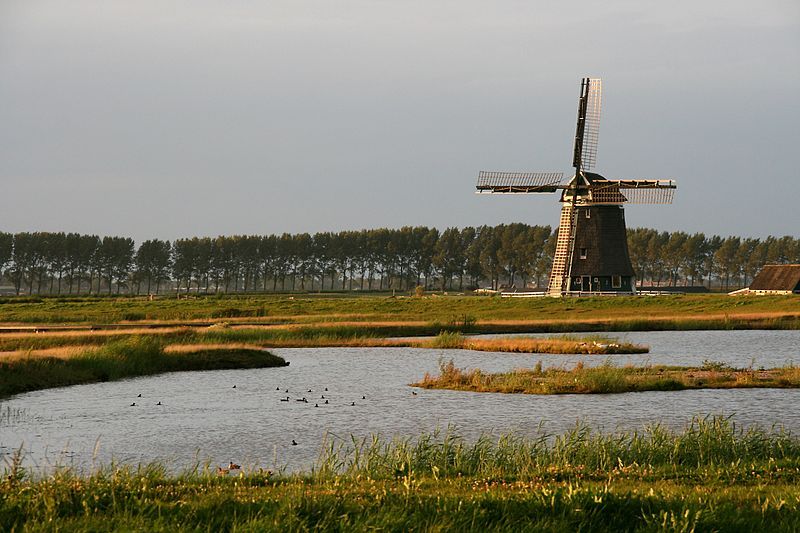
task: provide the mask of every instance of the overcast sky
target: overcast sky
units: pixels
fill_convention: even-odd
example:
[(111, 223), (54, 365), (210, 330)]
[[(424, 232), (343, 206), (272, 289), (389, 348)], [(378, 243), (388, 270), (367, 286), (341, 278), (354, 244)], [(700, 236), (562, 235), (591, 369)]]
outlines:
[(631, 206), (625, 209), (629, 226), (751, 236), (800, 235), (800, 172), (798, 168), (800, 102), (800, 5), (796, 0), (647, 2), (640, 0), (580, 2), (385, 0), (336, 1), (0, 0), (0, 231), (66, 231), (133, 236), (136, 240), (201, 235), (297, 232), (422, 225), (440, 227), (522, 222), (557, 225), (559, 205), (555, 195), (474, 195), (478, 170), (569, 171), (580, 77), (603, 77), (605, 95), (596, 170), (608, 178), (675, 178), (679, 188), (672, 206)]

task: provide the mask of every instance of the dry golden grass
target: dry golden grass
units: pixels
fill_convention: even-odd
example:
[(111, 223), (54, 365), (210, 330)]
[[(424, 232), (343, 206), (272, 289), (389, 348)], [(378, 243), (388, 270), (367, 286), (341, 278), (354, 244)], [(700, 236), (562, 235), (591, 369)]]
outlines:
[(147, 328), (137, 327), (130, 328), (92, 329), (90, 328), (61, 331), (63, 330), (14, 332), (0, 334), (0, 339), (38, 338), (49, 337), (63, 338), (93, 336), (98, 337), (105, 337), (118, 335), (122, 336), (127, 335), (154, 335), (172, 333), (187, 329), (182, 327)]
[(577, 338), (564, 337), (548, 338), (520, 337), (492, 338), (486, 339), (474, 337), (466, 337), (459, 333), (443, 332), (433, 339), (410, 340), (408, 345), (422, 348), (461, 349), (479, 351), (525, 353), (568, 354), (597, 354), (646, 353), (650, 347), (628, 343), (620, 343), (615, 340), (595, 337)]
[(545, 339), (525, 337), (518, 337), (514, 338), (504, 338), (482, 339), (469, 338), (465, 342), (463, 348), (469, 350), (499, 352), (530, 353), (561, 354), (602, 354), (625, 353), (647, 353), (650, 349), (645, 346), (609, 341), (605, 342), (592, 340), (577, 340), (558, 338)]
[(0, 361), (5, 362), (12, 362), (24, 358), (46, 358), (69, 359), (99, 350), (99, 346), (89, 345), (71, 345), (52, 348), (33, 350), (21, 350), (0, 352)]
[(235, 349), (256, 350), (260, 350), (264, 348), (258, 345), (243, 343), (213, 343), (207, 344), (197, 343), (195, 344), (170, 344), (164, 348), (164, 353), (189, 353), (208, 350), (231, 350)]

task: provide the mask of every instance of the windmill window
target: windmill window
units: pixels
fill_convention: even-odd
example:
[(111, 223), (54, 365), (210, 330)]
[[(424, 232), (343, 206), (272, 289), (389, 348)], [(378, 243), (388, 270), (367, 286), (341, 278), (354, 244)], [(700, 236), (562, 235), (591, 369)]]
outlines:
[(621, 276), (617, 275), (611, 276), (611, 280), (612, 288), (621, 288), (622, 284)]
[(587, 257), (587, 249), (585, 248), (581, 248), (580, 251), (580, 259), (586, 259)]

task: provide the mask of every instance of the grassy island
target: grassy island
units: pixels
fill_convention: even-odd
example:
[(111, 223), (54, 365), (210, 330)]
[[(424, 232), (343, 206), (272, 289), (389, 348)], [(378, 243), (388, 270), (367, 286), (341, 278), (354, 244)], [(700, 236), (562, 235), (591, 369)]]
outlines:
[(649, 352), (649, 347), (625, 342), (619, 342), (614, 339), (597, 336), (579, 337), (567, 335), (559, 337), (542, 338), (519, 336), (520, 337), (491, 338), (467, 337), (457, 332), (443, 332), (431, 340), (410, 341), (410, 346), (425, 348), (460, 349), (477, 351), (500, 352), (556, 354), (624, 354), (645, 353)]
[(134, 336), (99, 346), (80, 346), (6, 353), (0, 354), (0, 398), (34, 390), (86, 383), (108, 381), (175, 371), (210, 370), (284, 366), (288, 364), (284, 359), (258, 348), (241, 345), (211, 345), (172, 347), (165, 348), (157, 338)]
[(767, 388), (800, 388), (800, 368), (794, 366), (759, 370), (733, 368), (723, 363), (707, 362), (700, 367), (662, 366), (633, 366), (617, 367), (606, 361), (602, 366), (586, 367), (581, 361), (573, 369), (555, 368), (543, 369), (540, 361), (533, 369), (520, 369), (503, 373), (485, 373), (478, 369), (465, 370), (457, 368), (451, 360), (440, 364), (440, 372), (438, 376), (425, 375), (423, 379), (413, 386), (430, 389), (445, 389), (480, 392), (536, 394), (598, 394), (652, 391), (673, 391), (690, 389)]
[(739, 429), (728, 418), (700, 418), (678, 432), (656, 426), (619, 434), (602, 434), (580, 425), (558, 437), (522, 438), (508, 435), (469, 442), (449, 433), (401, 440), (355, 439), (326, 446), (312, 471), (288, 475), (244, 467), (239, 474), (218, 475), (214, 465), (175, 475), (162, 463), (142, 467), (108, 466), (85, 476), (66, 468), (38, 477), (11, 460), (0, 480), (0, 531), (198, 531), (658, 531), (797, 531), (800, 527), (800, 439), (778, 430)]

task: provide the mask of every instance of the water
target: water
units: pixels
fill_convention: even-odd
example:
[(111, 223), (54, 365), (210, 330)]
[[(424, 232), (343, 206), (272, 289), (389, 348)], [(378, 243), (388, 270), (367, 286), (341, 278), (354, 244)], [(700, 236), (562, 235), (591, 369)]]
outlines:
[[(484, 432), (535, 435), (542, 431), (552, 434), (570, 429), (580, 420), (607, 431), (637, 429), (653, 421), (679, 429), (695, 415), (731, 414), (739, 424), (779, 425), (800, 433), (800, 390), (755, 389), (652, 392), (611, 395), (572, 395), (550, 396), (489, 394), (413, 389), (407, 385), (428, 373), (437, 373), (439, 358), (453, 359), (457, 366), (496, 371), (532, 366), (540, 359), (545, 366), (571, 366), (581, 359), (590, 365), (606, 361), (606, 356), (516, 354), (400, 348), (313, 348), (273, 350), (292, 363), (288, 368), (181, 373), (31, 392), (0, 404), (0, 453), (7, 459), (15, 449), (22, 449), (27, 464), (44, 469), (59, 463), (85, 470), (112, 460), (132, 464), (164, 460), (176, 470), (208, 461), (213, 465), (234, 461), (248, 466), (306, 468), (317, 458), (324, 436), (344, 438), (354, 435), (412, 436), (452, 425), (470, 439)], [(610, 337), (651, 346), (650, 354), (611, 356), (615, 364), (644, 363), (699, 365), (706, 359), (726, 362), (734, 366), (779, 366), (800, 362), (800, 331), (611, 332)], [(308, 403), (295, 401), (306, 396)]]

